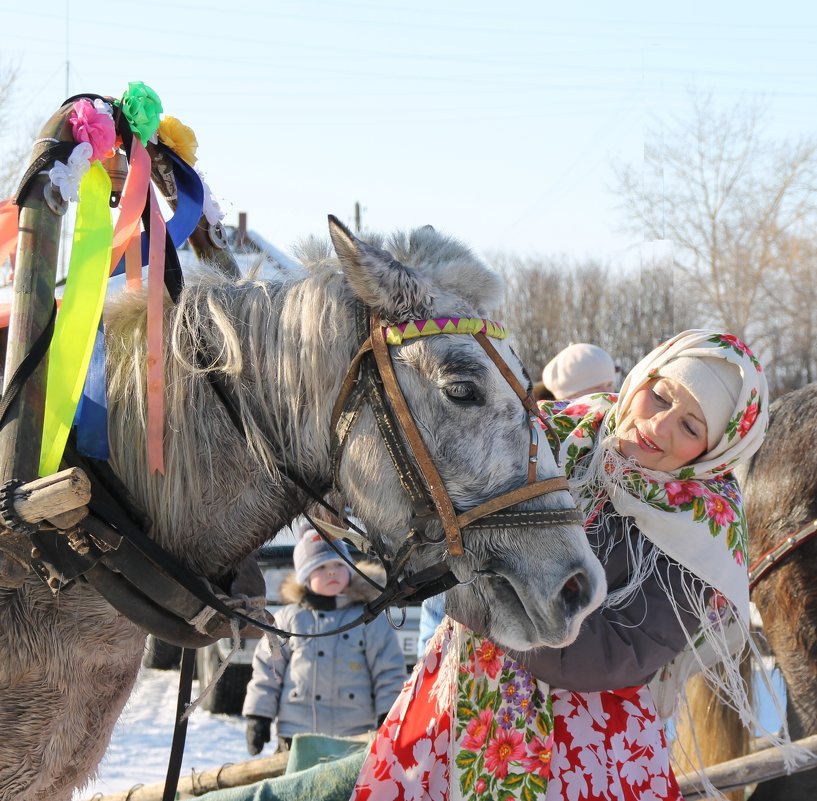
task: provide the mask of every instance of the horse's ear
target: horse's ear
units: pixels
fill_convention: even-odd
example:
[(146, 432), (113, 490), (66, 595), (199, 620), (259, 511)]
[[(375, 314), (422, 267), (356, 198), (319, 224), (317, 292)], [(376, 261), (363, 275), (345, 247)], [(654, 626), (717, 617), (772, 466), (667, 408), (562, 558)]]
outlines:
[(330, 236), (341, 266), (349, 284), (357, 297), (387, 320), (400, 321), (411, 319), (425, 319), (431, 316), (432, 299), (432, 284), (419, 272), (402, 264), (386, 252), (358, 239), (334, 215), (328, 215)]

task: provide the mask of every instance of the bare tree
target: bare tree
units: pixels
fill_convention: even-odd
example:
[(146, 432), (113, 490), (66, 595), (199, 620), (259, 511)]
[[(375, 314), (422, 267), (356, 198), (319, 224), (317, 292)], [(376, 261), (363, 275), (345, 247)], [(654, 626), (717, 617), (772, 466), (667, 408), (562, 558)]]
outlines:
[(766, 348), (769, 354), (765, 365), (776, 394), (797, 388), (817, 379), (817, 279), (817, 241), (810, 239), (790, 238), (780, 242), (777, 257), (779, 269), (775, 271), (774, 280), (767, 281), (761, 307), (766, 310), (767, 327)]
[[(647, 237), (672, 239), (677, 273), (685, 278), (684, 296), (700, 306), (702, 323), (720, 325), (752, 341), (770, 342), (769, 320), (770, 286), (779, 281), (784, 265), (779, 258), (792, 237), (807, 238), (817, 219), (817, 140), (777, 143), (762, 138), (758, 107), (737, 106), (722, 113), (716, 110), (710, 98), (695, 99), (692, 118), (688, 121), (676, 119), (671, 127), (656, 125), (648, 134), (643, 169), (624, 164), (616, 167), (618, 190), (629, 227)], [(659, 181), (642, 180), (645, 174), (659, 176)]]
[(538, 379), (544, 365), (559, 351), (572, 342), (590, 342), (606, 349), (626, 372), (659, 342), (691, 324), (679, 304), (665, 265), (649, 263), (637, 271), (615, 273), (612, 269), (594, 262), (571, 264), (563, 260), (539, 259), (518, 260), (506, 256), (495, 261), (506, 280), (506, 298), (499, 315), (510, 327), (515, 337), (514, 348), (534, 380)]
[[(15, 142), (9, 136), (0, 163), (0, 201), (10, 197), (15, 191), (17, 182), (23, 174), (28, 158), (29, 143)], [(13, 106), (18, 70), (16, 66), (0, 64), (0, 131), (7, 132), (14, 129), (13, 123)]]

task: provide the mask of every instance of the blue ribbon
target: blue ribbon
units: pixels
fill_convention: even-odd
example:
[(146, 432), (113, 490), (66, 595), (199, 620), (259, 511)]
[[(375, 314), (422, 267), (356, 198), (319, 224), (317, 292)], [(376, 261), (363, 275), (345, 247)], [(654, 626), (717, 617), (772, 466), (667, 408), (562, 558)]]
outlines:
[(77, 428), (77, 448), (81, 454), (100, 460), (107, 460), (109, 456), (109, 446), (107, 432), (107, 424), (108, 420), (106, 394), (104, 336), (102, 320), (100, 321), (95, 340), (82, 394), (75, 415), (74, 422)]
[[(160, 144), (160, 146), (169, 156), (173, 164), (173, 171), (177, 193), (177, 201), (175, 213), (167, 223), (167, 231), (175, 248), (179, 248), (195, 229), (203, 213), (204, 187), (201, 178), (195, 170), (171, 150)], [(148, 263), (148, 238), (143, 231), (141, 237), (142, 259), (143, 266)], [(125, 270), (124, 255), (111, 275), (122, 275)]]
[[(109, 448), (107, 432), (107, 406), (105, 372), (105, 351), (102, 321), (100, 321), (82, 394), (75, 416), (78, 449), (81, 454), (102, 460), (109, 459)], [(167, 223), (167, 231), (174, 246), (178, 248), (194, 231), (203, 213), (204, 187), (201, 179), (194, 169), (171, 150), (160, 144), (172, 160), (177, 192), (177, 203), (175, 213)], [(142, 264), (146, 265), (148, 261), (148, 238), (143, 231), (141, 235)], [(111, 275), (122, 275), (126, 269), (124, 255)]]

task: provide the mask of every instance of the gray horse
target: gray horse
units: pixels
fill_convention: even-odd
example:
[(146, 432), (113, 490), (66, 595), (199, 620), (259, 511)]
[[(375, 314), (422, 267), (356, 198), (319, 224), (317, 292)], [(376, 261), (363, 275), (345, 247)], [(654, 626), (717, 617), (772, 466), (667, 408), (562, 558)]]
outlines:
[[(127, 293), (105, 313), (111, 465), (153, 524), (151, 535), (191, 569), (216, 578), (235, 566), (296, 514), (303, 499), (280, 474), (283, 468), (323, 492), (333, 486), (329, 431), (333, 405), (357, 347), (353, 309), (359, 301), (388, 323), (442, 317), (482, 317), (499, 303), (499, 279), (460, 244), (427, 227), (392, 239), (384, 248), (360, 242), (334, 220), (329, 229), (337, 258), (326, 251), (309, 256), (302, 274), (285, 274), (274, 280), (234, 279), (206, 270), (186, 286), (177, 305), (167, 305), (165, 317), (165, 475), (149, 474), (146, 456), (146, 312), (144, 295)], [(0, 799), (64, 801), (92, 775), (103, 756), (114, 725), (135, 683), (146, 633), (110, 607), (90, 586), (79, 582), (55, 598), (40, 580), (31, 577), (18, 589), (0, 593)], [(520, 400), (472, 336), (443, 335), (409, 340), (392, 350), (397, 379), (454, 506), (463, 511), (525, 483), (528, 467), (529, 423)], [(604, 591), (603, 572), (577, 523), (538, 527), (465, 531), (463, 556), (445, 555), (445, 542), (420, 549), (409, 566), (410, 573), (445, 559), (464, 585), (455, 590), (459, 603), (478, 604), (492, 624), (491, 638), (517, 649), (572, 641), (584, 616), (599, 604)], [(413, 513), (368, 406), (363, 408), (349, 436), (340, 466), (338, 490), (387, 553), (396, 553)], [(214, 370), (237, 398), (246, 437), (240, 436), (215, 398), (206, 374)], [(559, 491), (522, 503), (523, 509), (573, 508), (568, 492)], [(506, 340), (494, 344), (520, 383), (530, 384)], [(541, 444), (537, 470), (539, 479), (559, 473), (547, 446)], [(203, 345), (213, 363), (202, 368), (194, 353)]]

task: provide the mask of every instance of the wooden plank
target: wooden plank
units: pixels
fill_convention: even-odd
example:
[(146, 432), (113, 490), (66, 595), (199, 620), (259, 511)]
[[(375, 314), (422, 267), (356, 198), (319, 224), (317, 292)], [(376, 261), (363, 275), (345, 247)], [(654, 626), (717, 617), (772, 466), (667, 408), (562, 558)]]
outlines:
[[(763, 781), (787, 775), (782, 752), (777, 748), (767, 748), (750, 755), (725, 762), (705, 769), (704, 773), (715, 787), (722, 792), (742, 788)], [(701, 786), (701, 781), (697, 773), (688, 773), (677, 777), (679, 787), (686, 801), (708, 798)], [(817, 767), (817, 734), (797, 741), (795, 744), (810, 754), (810, 759), (791, 772), (796, 773)]]
[(19, 517), (29, 523), (36, 523), (84, 506), (89, 503), (91, 496), (91, 486), (87, 475), (80, 468), (69, 468), (58, 473), (40, 478), (19, 487), (14, 491), (14, 509)]
[[(214, 790), (242, 786), (285, 774), (289, 753), (285, 752), (232, 765), (228, 765), (201, 773), (180, 777), (178, 788), (181, 798), (195, 797)], [(92, 801), (161, 801), (164, 789), (164, 782), (149, 785), (137, 786), (129, 791), (102, 796), (95, 795)]]

